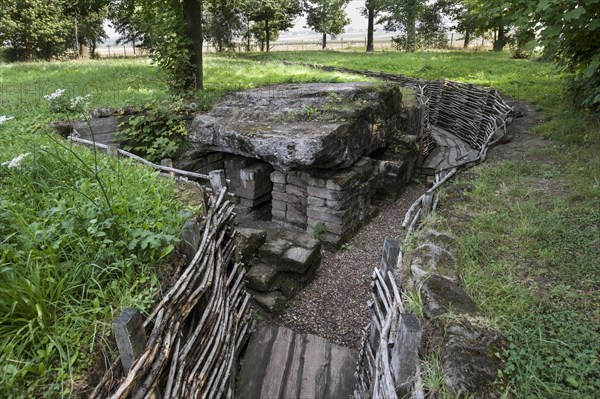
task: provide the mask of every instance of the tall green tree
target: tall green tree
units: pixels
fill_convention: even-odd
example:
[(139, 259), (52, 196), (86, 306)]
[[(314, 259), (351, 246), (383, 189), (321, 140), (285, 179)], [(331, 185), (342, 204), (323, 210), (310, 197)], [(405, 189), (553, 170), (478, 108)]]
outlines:
[(350, 21), (345, 12), (345, 9), (350, 0), (307, 0), (304, 6), (307, 16), (307, 23), (313, 30), (322, 34), (322, 49), (326, 48), (327, 35), (338, 35), (344, 32), (344, 28)]
[(111, 18), (117, 30), (131, 38), (140, 37), (143, 45), (149, 49), (152, 55), (153, 59), (168, 76), (171, 87), (177, 91), (185, 91), (203, 88), (203, 66), (202, 49), (203, 41), (202, 18), (202, 0), (113, 0), (113, 10), (111, 14)]
[(8, 59), (13, 60), (20, 60), (49, 59), (61, 55), (70, 47), (72, 34), (72, 21), (64, 17), (64, 3), (60, 0), (0, 0), (0, 42), (8, 47)]
[(63, 16), (71, 20), (73, 24), (73, 29), (76, 47), (80, 58), (88, 58), (95, 55), (95, 49), (98, 43), (107, 37), (104, 27), (104, 22), (107, 17), (108, 11), (109, 0), (76, 0), (64, 2), (63, 12)]
[(242, 0), (242, 10), (249, 20), (261, 24), (264, 29), (265, 35), (266, 52), (270, 51), (270, 44), (273, 31), (281, 31), (286, 30), (292, 27), (294, 19), (301, 13), (302, 9), (300, 0)]
[(239, 8), (239, 0), (207, 0), (205, 6), (203, 16), (204, 39), (212, 44), (219, 53), (226, 50), (235, 48), (235, 39), (241, 35), (244, 27), (244, 18)]
[[(568, 81), (568, 86), (571, 90), (577, 103), (584, 107), (600, 112), (600, 0), (565, 0), (561, 1), (545, 0), (513, 0), (512, 7), (512, 23), (519, 28), (522, 33), (539, 32), (539, 43), (544, 46), (546, 55), (556, 61), (566, 74)], [(528, 18), (522, 17), (527, 14)]]
[(451, 22), (450, 28), (464, 35), (463, 44), (463, 48), (468, 48), (472, 37), (476, 34), (481, 33), (480, 26), (477, 15), (473, 12), (474, 0), (440, 0), (438, 3), (442, 12)]
[(414, 52), (419, 47), (429, 47), (437, 44), (445, 39), (445, 27), (441, 15), (441, 8), (437, 2), (432, 2), (425, 0), (386, 0), (380, 9), (385, 12), (378, 22), (384, 22), (386, 31), (400, 31), (405, 33), (395, 39), (399, 47), (407, 51)]
[(516, 50), (515, 54), (520, 56), (522, 48), (532, 48), (537, 45), (543, 46), (544, 56), (554, 60), (563, 71), (568, 82), (568, 86), (578, 104), (596, 111), (600, 110), (600, 0), (462, 0), (457, 2), (467, 11), (458, 17), (459, 24), (468, 24), (469, 28), (481, 32), (495, 30), (494, 50), (502, 50), (507, 43), (511, 43)]

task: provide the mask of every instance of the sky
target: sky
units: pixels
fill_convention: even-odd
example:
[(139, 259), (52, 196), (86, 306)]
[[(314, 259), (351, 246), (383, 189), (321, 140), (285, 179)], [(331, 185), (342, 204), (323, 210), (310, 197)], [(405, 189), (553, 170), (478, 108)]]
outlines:
[[(351, 0), (346, 8), (346, 12), (351, 21), (349, 25), (346, 26), (346, 29), (351, 28), (358, 30), (366, 30), (367, 26), (367, 21), (366, 17), (362, 16), (360, 10), (365, 5), (365, 1), (355, 0)], [(296, 20), (295, 26), (289, 31), (305, 30), (306, 21), (306, 17), (301, 17)]]

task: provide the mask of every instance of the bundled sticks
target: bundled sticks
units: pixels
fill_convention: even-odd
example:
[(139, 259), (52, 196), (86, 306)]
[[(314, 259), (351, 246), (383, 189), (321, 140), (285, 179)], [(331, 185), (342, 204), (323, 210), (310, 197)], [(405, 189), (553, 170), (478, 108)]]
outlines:
[(393, 341), (392, 336), (392, 326), (396, 327), (399, 322), (399, 318), (404, 309), (400, 294), (391, 271), (385, 273), (376, 268), (372, 276), (372, 300), (370, 304), (373, 316), (371, 324), (365, 329), (359, 355), (359, 361), (356, 374), (358, 383), (354, 396), (357, 399), (370, 397), (375, 398), (397, 398), (395, 378), (391, 375), (390, 361), (392, 357), (389, 343)]
[(201, 242), (195, 256), (172, 287), (163, 297), (145, 322), (144, 327), (149, 336), (145, 350), (133, 364), (127, 375), (123, 376), (117, 363), (107, 372), (92, 394), (93, 399), (108, 398), (193, 398), (197, 397), (224, 398), (234, 398), (235, 363), (250, 326), (249, 295), (244, 291), (242, 280), (245, 272), (233, 259), (234, 246), (231, 227), (234, 205), (228, 202), (225, 187), (217, 197), (211, 197)]

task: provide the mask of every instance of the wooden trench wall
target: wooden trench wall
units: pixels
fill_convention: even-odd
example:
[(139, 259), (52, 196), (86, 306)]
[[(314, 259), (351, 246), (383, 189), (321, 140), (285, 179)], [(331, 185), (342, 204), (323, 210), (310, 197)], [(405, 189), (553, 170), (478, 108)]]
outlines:
[(232, 223), (234, 216), (234, 205), (228, 201), (227, 188), (216, 190), (213, 184), (213, 194), (209, 199), (203, 227), (196, 224), (194, 257), (183, 270), (176, 282), (164, 295), (145, 321), (132, 309), (125, 310), (113, 323), (115, 335), (121, 356), (113, 363), (91, 395), (92, 399), (107, 398), (233, 398), (237, 359), (253, 323), (249, 306), (249, 295), (245, 291), (243, 282), (244, 270), (235, 260)]

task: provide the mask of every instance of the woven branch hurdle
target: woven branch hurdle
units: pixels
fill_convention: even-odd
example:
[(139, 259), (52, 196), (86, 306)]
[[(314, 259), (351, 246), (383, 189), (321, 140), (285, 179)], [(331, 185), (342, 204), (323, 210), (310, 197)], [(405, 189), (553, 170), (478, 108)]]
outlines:
[(193, 259), (183, 271), (176, 283), (163, 297), (144, 323), (144, 328), (149, 337), (145, 348), (125, 376), (118, 358), (106, 373), (91, 395), (92, 399), (109, 398), (191, 398), (195, 397), (218, 398), (234, 398), (235, 363), (252, 324), (250, 315), (249, 302), (250, 298), (243, 286), (244, 270), (233, 258), (234, 246), (231, 225), (234, 215), (234, 205), (227, 201), (227, 189), (223, 188), (217, 197), (211, 195), (200, 245)]
[(353, 395), (355, 399), (373, 398), (378, 399), (393, 399), (402, 398), (418, 390), (419, 383), (418, 364), (418, 355), (421, 337), (421, 327), (415, 315), (405, 313), (404, 305), (395, 278), (390, 269), (395, 268), (401, 256), (399, 243), (393, 240), (387, 240), (384, 244), (384, 252), (381, 268), (375, 268), (372, 277), (372, 299), (369, 305), (371, 309), (372, 317), (371, 323), (364, 330), (356, 373), (357, 385)]

